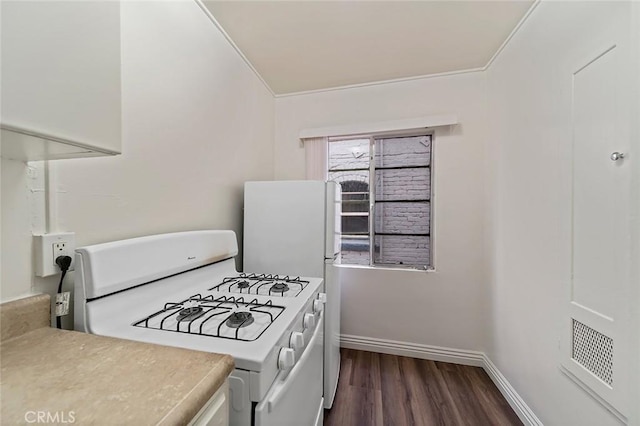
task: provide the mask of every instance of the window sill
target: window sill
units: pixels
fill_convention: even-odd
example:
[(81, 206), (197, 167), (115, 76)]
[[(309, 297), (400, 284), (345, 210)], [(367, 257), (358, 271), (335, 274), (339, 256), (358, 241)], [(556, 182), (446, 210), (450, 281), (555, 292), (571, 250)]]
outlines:
[(396, 271), (418, 273), (433, 273), (438, 271), (434, 267), (426, 270), (422, 269), (418, 269), (410, 267), (402, 267), (380, 266), (357, 265), (345, 264), (340, 264), (335, 266), (346, 269), (360, 269), (369, 270), (392, 271)]

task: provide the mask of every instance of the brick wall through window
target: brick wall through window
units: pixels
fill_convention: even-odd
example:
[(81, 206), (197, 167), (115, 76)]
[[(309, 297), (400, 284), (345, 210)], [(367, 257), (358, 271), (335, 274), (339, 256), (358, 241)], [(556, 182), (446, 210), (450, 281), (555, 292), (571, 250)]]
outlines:
[[(329, 179), (340, 183), (343, 191), (342, 246), (342, 260), (344, 264), (408, 266), (426, 268), (431, 267), (431, 135), (422, 136), (377, 138), (373, 137), (347, 140), (331, 140), (329, 147)], [(371, 218), (369, 212), (372, 203), (373, 207)], [(370, 227), (370, 220), (375, 221)]]

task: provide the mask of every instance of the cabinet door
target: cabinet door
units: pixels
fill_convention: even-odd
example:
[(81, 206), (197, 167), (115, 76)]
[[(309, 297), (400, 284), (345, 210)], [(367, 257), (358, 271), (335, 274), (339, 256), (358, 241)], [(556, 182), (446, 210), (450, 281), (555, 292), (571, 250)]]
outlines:
[(104, 153), (121, 152), (121, 88), (120, 3), (116, 1), (89, 2), (69, 1), (1, 1), (1, 80), (2, 98), (1, 119), (3, 128), (10, 127), (102, 149)]
[(229, 426), (229, 407), (228, 396), (229, 392), (228, 379), (205, 405), (189, 424), (188, 426)]

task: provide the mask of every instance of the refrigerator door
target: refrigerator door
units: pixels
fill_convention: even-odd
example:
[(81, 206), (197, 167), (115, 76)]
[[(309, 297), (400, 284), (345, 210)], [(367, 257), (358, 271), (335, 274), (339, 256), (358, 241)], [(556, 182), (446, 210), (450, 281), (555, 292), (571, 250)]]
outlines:
[(340, 261), (339, 255), (335, 260), (327, 260), (325, 264), (325, 292), (327, 296), (327, 301), (325, 306), (324, 363), (324, 405), (327, 409), (331, 408), (335, 397), (338, 381), (340, 369), (340, 325), (341, 269), (338, 265)]
[(342, 197), (340, 185), (335, 182), (327, 182), (326, 187), (326, 231), (325, 254), (325, 259), (332, 259), (341, 252), (341, 215)]
[(326, 183), (322, 181), (264, 181), (264, 182), (245, 182), (244, 207), (244, 245), (243, 268), (244, 272), (268, 273), (314, 277), (322, 277), (324, 273), (325, 243), (326, 238), (325, 227), (325, 201)]

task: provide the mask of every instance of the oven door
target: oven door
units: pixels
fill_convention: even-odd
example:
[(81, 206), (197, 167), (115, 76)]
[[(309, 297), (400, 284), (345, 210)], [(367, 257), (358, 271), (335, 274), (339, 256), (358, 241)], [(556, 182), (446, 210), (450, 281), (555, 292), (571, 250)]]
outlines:
[(262, 401), (255, 407), (255, 426), (310, 426), (322, 424), (323, 392), (323, 315), (322, 311), (312, 337), (304, 352), (287, 376), (281, 374)]

